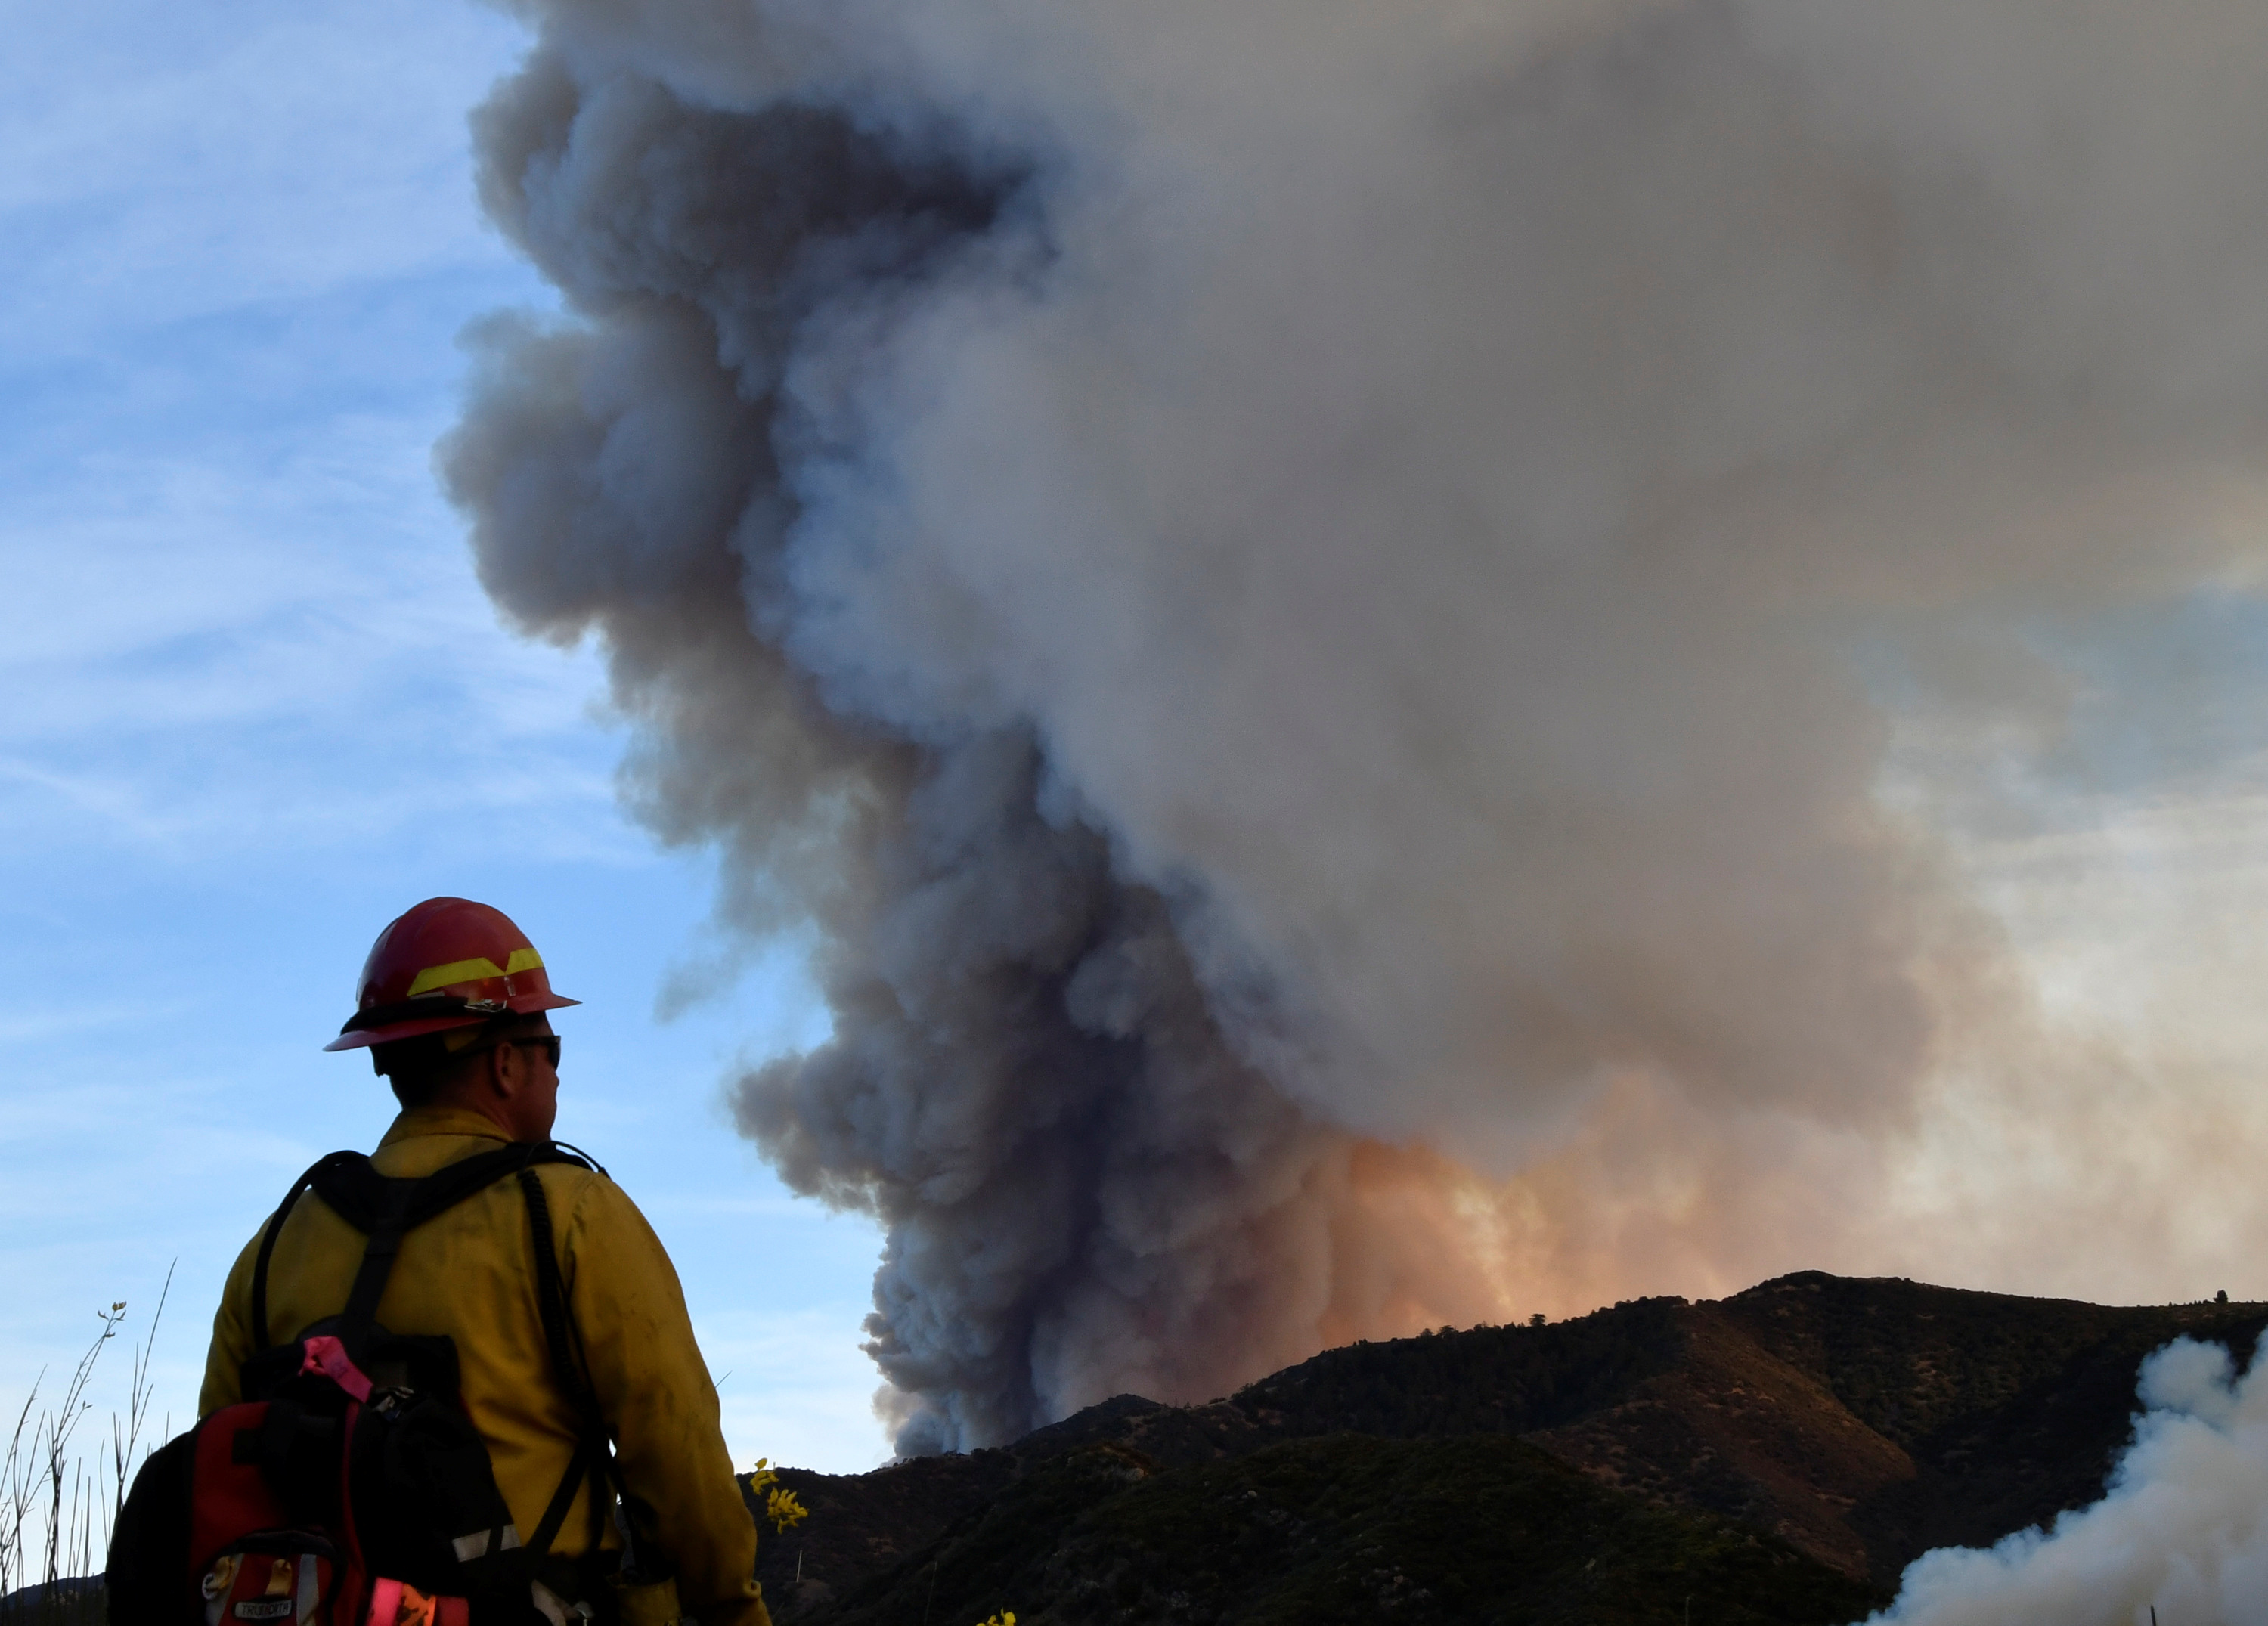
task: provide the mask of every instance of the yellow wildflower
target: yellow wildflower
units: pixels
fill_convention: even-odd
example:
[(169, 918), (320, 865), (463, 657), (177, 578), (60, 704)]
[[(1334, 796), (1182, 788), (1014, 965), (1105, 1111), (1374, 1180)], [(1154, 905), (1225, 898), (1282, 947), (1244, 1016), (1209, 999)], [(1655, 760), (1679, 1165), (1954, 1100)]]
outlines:
[(777, 1531), (784, 1532), (806, 1518), (809, 1511), (801, 1505), (792, 1490), (772, 1489), (767, 1499), (766, 1511)]

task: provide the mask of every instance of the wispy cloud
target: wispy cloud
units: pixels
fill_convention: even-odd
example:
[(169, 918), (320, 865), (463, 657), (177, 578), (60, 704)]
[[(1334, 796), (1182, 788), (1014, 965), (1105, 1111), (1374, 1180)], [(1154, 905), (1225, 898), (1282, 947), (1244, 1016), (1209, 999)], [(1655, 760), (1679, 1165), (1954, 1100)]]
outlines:
[(0, 142), (14, 157), (0, 186), (0, 215), (11, 220), (11, 299), (0, 307), (0, 339), (17, 359), (107, 345), (122, 335), (266, 299), (306, 298), (345, 283), (386, 282), (433, 268), (497, 261), (496, 246), (465, 202), (463, 111), (517, 45), (517, 32), (505, 18), (472, 5), (338, 4), (298, 8), (254, 1), (217, 15), (120, 0), (12, 18), (9, 68), (0, 70)]
[[(390, 1115), (365, 1062), (317, 1053), (344, 1012), (359, 957), (387, 915), (427, 892), (487, 889), (525, 915), (585, 1008), (573, 1013), (568, 1132), (587, 1135), (637, 1197), (668, 1192), (689, 1206), (659, 1217), (697, 1313), (744, 1296), (742, 1225), (754, 1219), (805, 1256), (847, 1225), (791, 1205), (716, 1118), (716, 1079), (741, 1041), (787, 1033), (777, 987), (656, 1027), (654, 989), (707, 908), (688, 870), (621, 818), (596, 659), (509, 635), (472, 578), (460, 522), (434, 489), (431, 446), (454, 412), (463, 326), (494, 307), (549, 300), (473, 210), (464, 114), (522, 46), (508, 17), (453, 0), (253, 0), (220, 9), (99, 0), (15, 15), (1, 60), (0, 288), (0, 1215), (11, 1241), (0, 1263), (0, 1397), (19, 1398), (40, 1367), (77, 1358), (93, 1304), (126, 1296), (143, 1316), (171, 1259), (182, 1262), (158, 1354), (159, 1412), (191, 1414), (210, 1310), (234, 1254), (295, 1173), (333, 1146), (371, 1144)], [(880, 1446), (857, 1376), (849, 1447), (828, 1442), (830, 1405), (808, 1409), (797, 1449), (830, 1461)], [(809, 1313), (852, 1370), (860, 1306)], [(798, 1303), (833, 1303), (842, 1282), (794, 1279)]]

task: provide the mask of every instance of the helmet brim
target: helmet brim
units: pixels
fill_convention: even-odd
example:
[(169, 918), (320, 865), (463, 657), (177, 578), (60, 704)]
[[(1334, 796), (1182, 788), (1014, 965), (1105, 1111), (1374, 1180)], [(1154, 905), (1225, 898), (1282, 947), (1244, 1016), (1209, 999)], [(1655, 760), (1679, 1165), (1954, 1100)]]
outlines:
[[(377, 1027), (343, 1032), (322, 1048), (325, 1052), (340, 1052), (422, 1037), (443, 1032), (480, 1026), (499, 1018), (495, 1014), (454, 1012), (450, 1014), (402, 1020)], [(526, 994), (504, 1002), (510, 1015), (527, 1015), (577, 1005), (580, 1001), (549, 992)]]

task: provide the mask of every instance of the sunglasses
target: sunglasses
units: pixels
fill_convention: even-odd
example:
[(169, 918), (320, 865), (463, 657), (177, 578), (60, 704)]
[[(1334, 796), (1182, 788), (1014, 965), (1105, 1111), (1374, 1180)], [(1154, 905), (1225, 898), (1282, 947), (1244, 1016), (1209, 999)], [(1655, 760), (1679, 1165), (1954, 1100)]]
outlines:
[(543, 1049), (551, 1068), (556, 1071), (562, 1051), (562, 1036), (555, 1034), (507, 1040), (502, 1042), (517, 1047), (533, 1047)]

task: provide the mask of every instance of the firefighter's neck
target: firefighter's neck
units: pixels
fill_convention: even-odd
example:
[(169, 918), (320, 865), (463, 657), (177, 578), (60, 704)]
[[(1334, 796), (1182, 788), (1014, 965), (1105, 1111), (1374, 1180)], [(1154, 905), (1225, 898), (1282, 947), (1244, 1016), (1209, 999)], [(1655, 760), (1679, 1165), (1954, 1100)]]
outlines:
[(549, 1141), (556, 1116), (557, 1076), (544, 1051), (538, 1047), (504, 1042), (482, 1053), (475, 1063), (437, 1095), (435, 1103), (474, 1113), (490, 1121), (512, 1142)]

